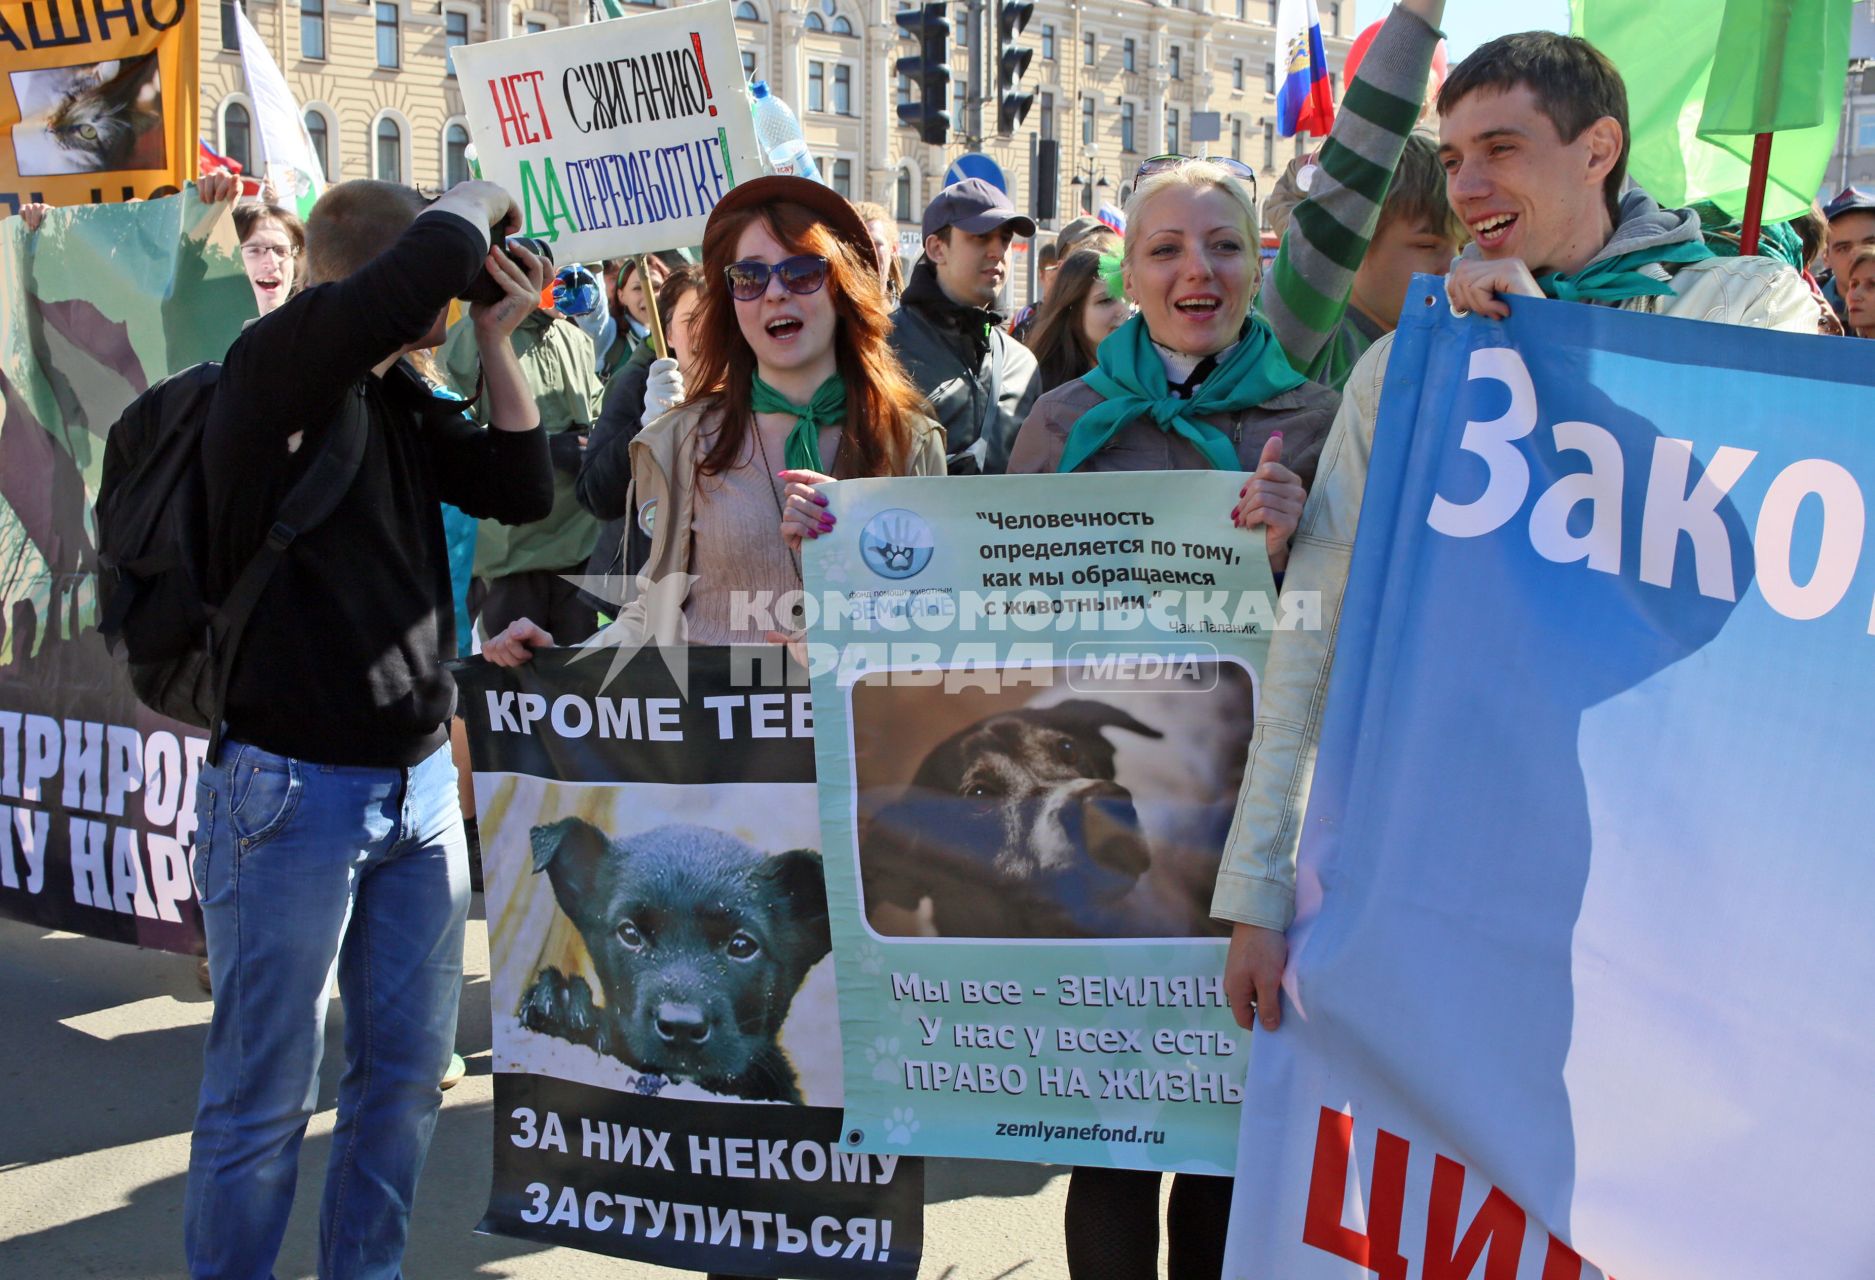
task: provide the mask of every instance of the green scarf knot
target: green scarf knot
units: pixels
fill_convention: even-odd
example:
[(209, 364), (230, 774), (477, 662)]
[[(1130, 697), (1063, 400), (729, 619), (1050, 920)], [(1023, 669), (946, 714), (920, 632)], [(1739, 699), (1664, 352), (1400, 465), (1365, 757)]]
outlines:
[(1593, 262), (1573, 273), (1550, 272), (1537, 277), (1535, 282), (1547, 297), (1565, 301), (1604, 301), (1617, 302), (1640, 296), (1674, 296), (1675, 291), (1670, 284), (1641, 273), (1636, 268), (1650, 264), (1682, 264), (1700, 261), (1716, 256), (1703, 240), (1687, 240), (1668, 245), (1645, 248)]
[(846, 406), (846, 386), (842, 377), (836, 373), (821, 383), (806, 407), (793, 404), (758, 375), (753, 375), (751, 403), (752, 412), (791, 415), (796, 420), (786, 439), (784, 453), (787, 469), (808, 470), (826, 474), (819, 447), (819, 429), (843, 422)]
[(1056, 471), (1074, 472), (1129, 424), (1145, 417), (1161, 430), (1178, 434), (1192, 443), (1214, 470), (1244, 470), (1231, 437), (1204, 419), (1252, 408), (1307, 381), (1291, 367), (1272, 331), (1260, 317), (1251, 316), (1239, 342), (1187, 400), (1172, 395), (1162, 360), (1153, 346), (1143, 315), (1134, 316), (1099, 344), (1096, 368), (1083, 379), (1103, 400), (1073, 423)]

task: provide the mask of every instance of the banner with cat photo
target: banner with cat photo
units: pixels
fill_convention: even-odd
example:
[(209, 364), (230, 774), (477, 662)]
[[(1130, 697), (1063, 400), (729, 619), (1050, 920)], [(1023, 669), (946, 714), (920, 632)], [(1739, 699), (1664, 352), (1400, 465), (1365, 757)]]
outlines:
[(804, 674), (778, 648), (544, 650), (518, 670), (467, 662), (457, 677), (471, 744), (486, 890), (496, 1103), (491, 1203), (479, 1229), (687, 1270), (826, 1278), (915, 1275), (922, 1247), (923, 1165), (899, 1152), (859, 1153), (843, 1146), (840, 1037), (814, 783), (813, 716)]
[(809, 545), (803, 603), (815, 700), (822, 825), (844, 1040), (848, 1147), (856, 1150), (1223, 1173), (1231, 1171), (1249, 1037), (1233, 1024), (1221, 986), (1226, 931), (1208, 917), (1211, 894), (1241, 780), (1270, 630), (1313, 620), (1277, 603), (1262, 533), (1233, 526), (1242, 474), (1179, 473), (846, 481), (825, 487), (838, 526)]
[(114, 7), (71, 0), (0, 0), (0, 205), (12, 213), (29, 201), (63, 205), (129, 202), (181, 188), (197, 173), (199, 9), (194, 0), (148, 0)]
[(53, 210), (36, 232), (17, 219), (0, 220), (0, 669), (0, 915), (46, 927), (181, 952), (201, 952), (201, 929), (189, 868), (195, 825), (194, 780), (207, 743), (203, 734), (144, 710), (97, 631), (96, 552), (91, 518), (109, 430), (130, 400), (160, 378), (203, 359), (219, 359), (254, 310), (227, 205), (204, 206), (192, 190), (155, 201)]

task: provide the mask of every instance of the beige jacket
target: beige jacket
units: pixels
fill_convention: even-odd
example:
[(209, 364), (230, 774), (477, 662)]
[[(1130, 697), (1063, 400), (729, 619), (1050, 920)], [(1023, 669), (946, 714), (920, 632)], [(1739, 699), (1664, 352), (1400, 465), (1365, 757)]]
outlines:
[[(1353, 370), (1331, 430), (1295, 536), (1283, 585), (1284, 593), (1319, 592), (1320, 624), (1317, 629), (1274, 631), (1263, 678), (1262, 696), (1235, 817), (1227, 839), (1212, 906), (1214, 918), (1283, 930), (1293, 921), (1297, 845), (1308, 803), (1343, 596), (1365, 488), (1374, 430), (1393, 337), (1390, 333), (1375, 343)], [(1806, 333), (1816, 331), (1815, 309), (1806, 286), (1791, 269), (1761, 257), (1709, 259), (1684, 266), (1672, 277), (1676, 296), (1638, 298), (1620, 304), (1624, 310)]]
[[(651, 584), (644, 592), (628, 589), (617, 619), (627, 637), (640, 637), (640, 642), (667, 645), (682, 644), (682, 608), (688, 594), (696, 475), (703, 428), (717, 420), (718, 399), (712, 395), (679, 406), (644, 427), (629, 445), (632, 481), (628, 490), (627, 513), (651, 539), (651, 549), (639, 580)], [(899, 474), (917, 476), (947, 474), (943, 427), (924, 418), (908, 462)], [(609, 644), (621, 637), (601, 631)]]

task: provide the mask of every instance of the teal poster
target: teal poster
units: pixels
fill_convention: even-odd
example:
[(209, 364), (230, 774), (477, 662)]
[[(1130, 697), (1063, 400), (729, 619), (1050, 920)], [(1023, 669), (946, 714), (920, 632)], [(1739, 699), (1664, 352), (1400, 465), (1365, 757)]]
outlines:
[(1231, 1170), (1249, 1039), (1233, 1025), (1221, 987), (1225, 934), (1207, 910), (1255, 719), (1260, 669), (1272, 629), (1309, 620), (1280, 614), (1261, 536), (1229, 521), (1245, 476), (1192, 472), (1077, 476), (845, 480), (824, 488), (837, 527), (807, 547), (803, 568), (823, 846), (844, 1048), (846, 1142), (853, 1150), (1223, 1173)]

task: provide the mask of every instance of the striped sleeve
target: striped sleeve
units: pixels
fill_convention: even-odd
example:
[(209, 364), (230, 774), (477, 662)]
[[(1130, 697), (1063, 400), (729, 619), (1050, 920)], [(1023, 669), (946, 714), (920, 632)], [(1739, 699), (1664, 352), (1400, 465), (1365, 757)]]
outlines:
[(1318, 377), (1333, 347), (1331, 340), (1344, 318), (1353, 279), (1376, 229), (1382, 204), (1407, 138), (1418, 117), (1439, 32), (1417, 16), (1396, 5), (1346, 89), (1334, 126), (1321, 148), (1309, 193), (1296, 207), (1274, 263), (1261, 288), (1256, 306), (1275, 332), (1293, 367), (1308, 376)]

